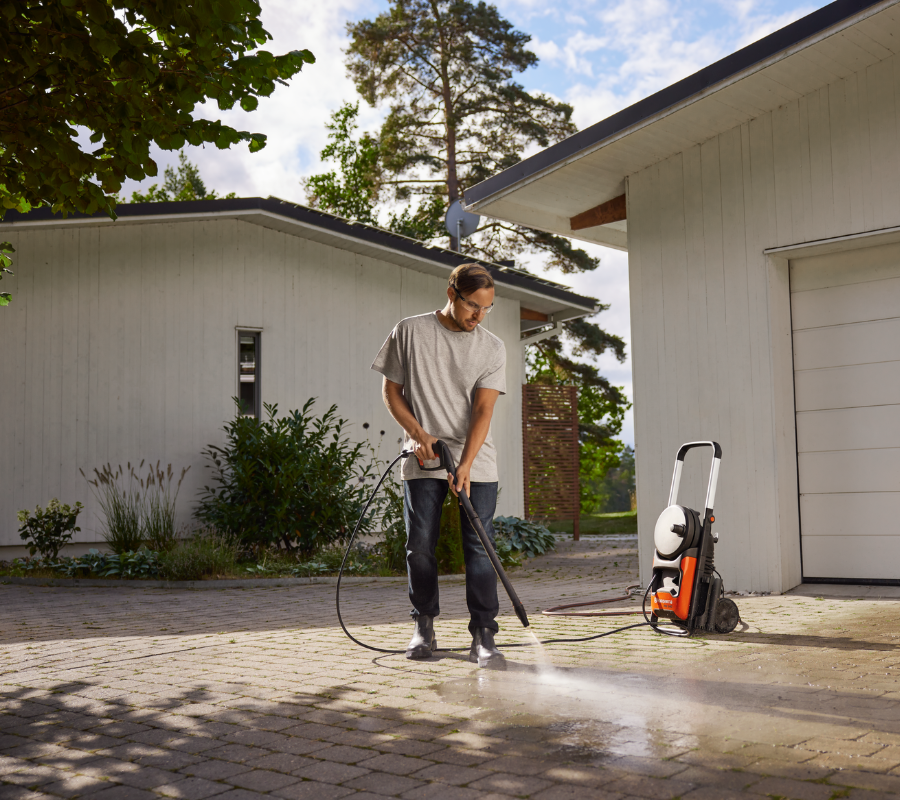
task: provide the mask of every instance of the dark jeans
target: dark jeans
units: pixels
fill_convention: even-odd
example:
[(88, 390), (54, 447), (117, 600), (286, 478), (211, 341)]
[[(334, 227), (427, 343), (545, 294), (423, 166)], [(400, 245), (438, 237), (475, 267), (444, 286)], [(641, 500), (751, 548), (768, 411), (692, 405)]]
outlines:
[[(425, 478), (404, 481), (404, 513), (407, 535), (407, 559), (409, 596), (414, 609), (413, 616), (421, 614), (436, 617), (440, 614), (437, 563), (435, 556), (442, 506), (449, 489), (448, 480)], [(486, 553), (464, 510), (460, 507), (463, 552), (466, 566), (466, 599), (471, 618), (469, 625), (470, 633), (479, 627), (499, 631), (495, 618), (499, 610), (496, 574)], [(496, 505), (498, 482), (472, 482), (470, 486), (470, 497), (473, 506), (492, 542), (494, 538), (493, 519)]]

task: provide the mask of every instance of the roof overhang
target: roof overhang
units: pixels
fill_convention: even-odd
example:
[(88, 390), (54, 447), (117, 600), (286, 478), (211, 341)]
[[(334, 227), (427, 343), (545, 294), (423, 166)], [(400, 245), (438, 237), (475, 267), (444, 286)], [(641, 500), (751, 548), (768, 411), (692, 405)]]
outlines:
[[(485, 216), (623, 250), (627, 249), (627, 220), (624, 207), (627, 177), (667, 158), (900, 52), (900, 0), (838, 0), (787, 26), (465, 191), (466, 209)], [(604, 224), (590, 224), (590, 211), (596, 220), (615, 220)], [(620, 206), (621, 213), (603, 213)]]
[(457, 265), (474, 262), (483, 264), (493, 275), (497, 296), (518, 300), (521, 306), (547, 318), (546, 322), (522, 319), (523, 332), (539, 326), (592, 315), (599, 310), (597, 300), (575, 294), (560, 284), (545, 280), (521, 270), (474, 259), (457, 252), (433, 246), (368, 225), (353, 222), (334, 215), (271, 197), (267, 198), (242, 198), (162, 203), (120, 204), (116, 210), (119, 219), (113, 221), (103, 213), (88, 216), (77, 214), (63, 218), (43, 208), (22, 215), (10, 210), (0, 225), (0, 232), (40, 228), (102, 227), (224, 219), (236, 219), (384, 261), (419, 272), (446, 279)]

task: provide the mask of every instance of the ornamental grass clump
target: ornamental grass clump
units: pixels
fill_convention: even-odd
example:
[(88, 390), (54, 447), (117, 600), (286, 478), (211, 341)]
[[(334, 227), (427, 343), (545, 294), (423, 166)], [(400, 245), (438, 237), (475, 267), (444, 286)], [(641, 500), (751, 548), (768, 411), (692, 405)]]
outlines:
[(124, 470), (120, 464), (114, 472), (109, 463), (94, 471), (95, 477), (91, 480), (80, 470), (91, 487), (104, 515), (103, 538), (112, 551), (118, 554), (137, 551), (145, 544), (153, 550), (164, 551), (172, 548), (176, 541), (175, 507), (180, 487), (190, 466), (183, 469), (177, 482), (170, 463), (164, 471), (159, 462), (149, 465), (146, 477), (142, 477), (144, 459), (135, 468), (128, 462)]

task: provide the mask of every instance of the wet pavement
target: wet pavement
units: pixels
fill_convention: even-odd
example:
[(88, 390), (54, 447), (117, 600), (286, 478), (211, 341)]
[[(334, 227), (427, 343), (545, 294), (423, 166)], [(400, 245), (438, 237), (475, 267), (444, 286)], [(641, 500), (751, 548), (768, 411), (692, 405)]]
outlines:
[[(538, 798), (692, 798), (770, 797), (818, 800), (900, 797), (900, 589), (804, 586), (789, 595), (736, 597), (744, 622), (732, 635), (671, 639), (642, 627), (593, 641), (507, 649), (508, 671), (477, 670), (462, 653), (441, 651), (424, 663), (352, 646), (335, 624), (333, 586), (197, 590), (0, 587), (0, 799), (89, 797), (107, 800), (158, 798), (249, 800), (265, 795), (283, 798)], [(637, 578), (635, 537), (596, 537), (572, 542), (510, 574), (541, 638), (590, 636), (641, 618), (548, 618), (537, 612), (550, 605), (613, 595)], [(342, 590), (344, 616), (356, 636), (379, 647), (401, 648), (411, 634), (404, 580), (355, 584)], [(436, 625), (440, 647), (468, 646), (463, 583), (453, 576), (442, 580), (442, 614)], [(528, 641), (504, 597), (499, 641), (512, 644)]]

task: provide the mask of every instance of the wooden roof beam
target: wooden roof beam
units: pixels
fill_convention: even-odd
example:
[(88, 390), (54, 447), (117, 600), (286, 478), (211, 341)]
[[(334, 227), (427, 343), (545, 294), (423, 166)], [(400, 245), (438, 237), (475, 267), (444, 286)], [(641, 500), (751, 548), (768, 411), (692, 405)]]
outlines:
[(574, 231), (621, 221), (626, 219), (626, 195), (624, 194), (570, 218), (570, 229)]
[(528, 308), (520, 307), (520, 319), (529, 321), (550, 322), (549, 315)]

